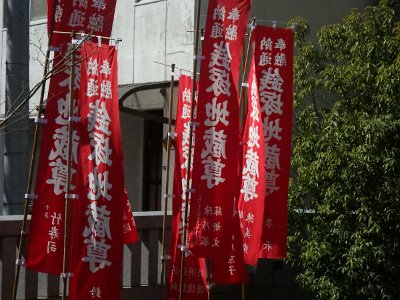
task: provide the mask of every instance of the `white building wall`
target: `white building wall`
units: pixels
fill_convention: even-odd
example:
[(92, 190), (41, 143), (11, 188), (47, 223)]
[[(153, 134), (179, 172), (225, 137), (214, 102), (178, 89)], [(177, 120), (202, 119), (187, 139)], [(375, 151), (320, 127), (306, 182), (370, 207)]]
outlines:
[(129, 84), (133, 83), (134, 61), (133, 57), (134, 51), (134, 1), (130, 0), (118, 0), (115, 13), (114, 24), (112, 34), (113, 36), (122, 38), (122, 41), (118, 49), (119, 83), (120, 85)]
[[(193, 45), (194, 37), (193, 39), (194, 21), (194, 10), (195, 0), (170, 0), (167, 1), (166, 40), (166, 54), (165, 63), (170, 65), (174, 63), (178, 67), (188, 70), (192, 70), (193, 62)], [(170, 75), (169, 68), (165, 68), (165, 80), (169, 80)]]
[(134, 5), (134, 27), (135, 25), (133, 51), (134, 68), (133, 72), (134, 76), (134, 83), (139, 83), (159, 81), (163, 81), (165, 77), (164, 66), (154, 63), (154, 61), (165, 63), (166, 31), (166, 5), (167, 1), (144, 1)]

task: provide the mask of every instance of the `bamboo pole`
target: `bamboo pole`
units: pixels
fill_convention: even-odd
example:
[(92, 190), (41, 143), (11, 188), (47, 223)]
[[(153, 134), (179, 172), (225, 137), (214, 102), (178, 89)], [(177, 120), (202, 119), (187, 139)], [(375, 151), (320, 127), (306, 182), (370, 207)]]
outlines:
[(189, 142), (187, 171), (186, 180), (187, 184), (187, 188), (185, 192), (185, 208), (184, 212), (183, 233), (181, 245), (183, 246), (181, 258), (180, 274), (179, 295), (179, 300), (183, 300), (184, 272), (186, 248), (187, 244), (187, 228), (188, 210), (188, 206), (190, 190), (189, 184), (191, 175), (192, 153), (193, 126), (194, 113), (194, 109), (196, 89), (197, 73), (196, 74), (197, 66), (197, 59), (199, 35), (198, 33), (200, 14), (201, 0), (197, 0), (197, 3), (195, 13), (195, 20), (193, 52), (193, 70), (192, 87), (191, 100), (190, 121), (191, 127), (190, 125)]
[(162, 237), (162, 253), (161, 262), (162, 266), (161, 275), (161, 282), (163, 285), (166, 281), (166, 263), (168, 260), (166, 254), (166, 222), (168, 202), (168, 198), (170, 197), (169, 192), (170, 165), (170, 156), (172, 144), (172, 134), (171, 130), (172, 126), (172, 114), (173, 98), (174, 82), (174, 78), (175, 64), (172, 64), (171, 69), (170, 95), (169, 100), (169, 114), (168, 123), (167, 146), (167, 151), (166, 178), (165, 183), (164, 206), (163, 222)]
[[(26, 193), (25, 197), (23, 218), (22, 222), (21, 227), (20, 237), (18, 247), (16, 268), (13, 287), (12, 300), (16, 299), (19, 281), (20, 270), (22, 263), (22, 248), (25, 243), (26, 238), (27, 222), (27, 218), (29, 211), (30, 200), (29, 194), (32, 194), (32, 190), (33, 174), (36, 158), (36, 154), (38, 142), (39, 130), (40, 124), (38, 121), (35, 126), (32, 146), (32, 150), (30, 163)], [(49, 28), (48, 48), (46, 52), (45, 63), (43, 73), (43, 78), (45, 78), (48, 71), (49, 64), (50, 58), (50, 45), (52, 38), (52, 33), (54, 26), (55, 6), (56, 0), (54, 0), (53, 3), (52, 17)], [(42, 115), (42, 114), (45, 91), (45, 83), (43, 83), (41, 88), (41, 92), (40, 97), (38, 108), (38, 115), (37, 117), (39, 121)]]
[(68, 251), (69, 229), (69, 220), (70, 216), (69, 212), (70, 206), (69, 204), (71, 188), (71, 167), (72, 145), (72, 141), (73, 123), (71, 119), (73, 114), (74, 106), (74, 90), (75, 68), (74, 59), (75, 61), (75, 53), (73, 50), (70, 54), (71, 59), (70, 66), (70, 74), (69, 107), (68, 138), (67, 165), (67, 179), (65, 199), (64, 227), (64, 246), (63, 261), (62, 282), (62, 300), (66, 300), (67, 292), (68, 280), (69, 274), (67, 273), (68, 269), (68, 261), (69, 255)]

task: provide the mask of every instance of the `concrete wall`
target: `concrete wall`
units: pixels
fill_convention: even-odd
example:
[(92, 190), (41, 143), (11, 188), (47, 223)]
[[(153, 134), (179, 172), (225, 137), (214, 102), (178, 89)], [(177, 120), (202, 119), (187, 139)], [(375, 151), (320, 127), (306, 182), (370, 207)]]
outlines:
[(184, 68), (191, 68), (192, 31), (193, 27), (193, 0), (144, 0), (138, 3), (127, 0), (119, 0), (117, 6), (114, 25), (113, 35), (118, 36), (123, 38), (123, 43), (121, 44), (119, 61), (120, 71), (120, 84), (135, 84), (140, 83), (162, 81), (169, 79), (169, 72), (167, 67), (154, 63), (156, 61), (166, 64), (174, 63)]
[(373, 0), (326, 0), (322, 1), (318, 0), (289, 0), (277, 1), (273, 5), (271, 1), (255, 0), (253, 2), (253, 6), (251, 16), (257, 18), (257, 24), (271, 26), (271, 20), (279, 21), (278, 26), (282, 26), (288, 22), (291, 19), (298, 16), (303, 16), (308, 20), (311, 26), (312, 33), (318, 31), (321, 27), (329, 24), (341, 22), (345, 16), (349, 13), (351, 9), (356, 8), (361, 9), (368, 5), (376, 4), (379, 1)]

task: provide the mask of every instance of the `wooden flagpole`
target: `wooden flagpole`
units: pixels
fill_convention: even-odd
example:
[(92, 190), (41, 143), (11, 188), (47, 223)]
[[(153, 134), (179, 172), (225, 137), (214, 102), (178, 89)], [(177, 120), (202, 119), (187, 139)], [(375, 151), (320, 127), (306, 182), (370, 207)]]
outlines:
[[(250, 55), (251, 43), (253, 30), (255, 26), (256, 18), (253, 18), (250, 26), (250, 30), (249, 37), (247, 45), (245, 60), (242, 71), (242, 79), (240, 93), (240, 97), (239, 102), (241, 106), (242, 104), (243, 114), (242, 119), (243, 127), (244, 129), (245, 123), (246, 110), (245, 95), (245, 88), (244, 83), (245, 85), (246, 72), (248, 68), (248, 66)], [(241, 300), (245, 300), (245, 286), (243, 283), (241, 286)], [(247, 88), (251, 88), (250, 84), (251, 83), (247, 82)]]
[(164, 204), (163, 224), (162, 235), (162, 253), (161, 262), (162, 266), (161, 275), (161, 282), (163, 285), (166, 281), (166, 275), (167, 263), (169, 258), (166, 254), (166, 222), (168, 202), (169, 197), (173, 198), (172, 195), (169, 195), (169, 190), (170, 168), (170, 156), (173, 138), (171, 130), (172, 126), (172, 112), (173, 100), (174, 80), (175, 64), (172, 64), (171, 69), (170, 95), (169, 100), (169, 114), (168, 123), (167, 146), (167, 152), (166, 175), (165, 185)]
[(195, 11), (194, 38), (193, 51), (193, 68), (192, 89), (191, 98), (190, 121), (190, 127), (188, 151), (188, 156), (187, 173), (186, 177), (187, 187), (185, 193), (185, 208), (184, 212), (183, 233), (182, 242), (181, 240), (182, 250), (180, 271), (179, 294), (179, 300), (183, 300), (184, 272), (186, 251), (189, 251), (186, 249), (187, 243), (187, 232), (188, 210), (188, 206), (190, 190), (191, 167), (192, 163), (192, 150), (193, 128), (194, 110), (196, 90), (197, 72), (197, 68), (199, 32), (199, 22), (200, 16), (201, 0), (197, 0), (197, 3)]
[[(16, 267), (13, 287), (12, 300), (16, 299), (19, 281), (20, 270), (23, 263), (22, 260), (22, 248), (25, 244), (27, 232), (27, 218), (29, 211), (29, 206), (30, 206), (33, 194), (32, 191), (33, 173), (36, 160), (36, 154), (38, 142), (39, 130), (40, 124), (40, 120), (42, 115), (45, 90), (46, 85), (43, 82), (41, 89), (40, 98), (38, 108), (38, 113), (36, 125), (35, 125), (30, 164), (24, 206), (23, 220), (22, 221), (17, 253)], [(55, 19), (55, 6), (56, 0), (53, 1), (52, 17), (49, 28), (48, 48), (46, 52), (45, 63), (43, 71), (43, 77), (46, 81), (46, 75), (48, 71), (50, 58), (50, 46), (52, 38)]]
[[(72, 120), (75, 101), (74, 92), (75, 68), (75, 51), (71, 51), (70, 55), (71, 59), (70, 64), (70, 70), (69, 111), (68, 133), (67, 170), (67, 178), (65, 200), (64, 227), (64, 241), (63, 264), (63, 270), (61, 275), (62, 279), (62, 300), (65, 300), (67, 295), (68, 278), (72, 275), (66, 271), (68, 271), (68, 263), (69, 255), (68, 251), (69, 229), (70, 208), (69, 201), (70, 199), (75, 198), (70, 194), (71, 190), (71, 167), (72, 145), (73, 122)], [(71, 35), (73, 40), (74, 37), (74, 33)]]

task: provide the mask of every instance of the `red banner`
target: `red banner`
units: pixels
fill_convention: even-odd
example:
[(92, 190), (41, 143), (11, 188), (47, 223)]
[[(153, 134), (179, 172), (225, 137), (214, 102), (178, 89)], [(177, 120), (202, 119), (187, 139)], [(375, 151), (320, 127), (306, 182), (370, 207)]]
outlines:
[(220, 258), (211, 259), (211, 281), (217, 285), (244, 284), (248, 284), (249, 280), (245, 264), (242, 246), (243, 244), (243, 240), (239, 225), (239, 220), (237, 215), (235, 215), (232, 222), (233, 231), (231, 243), (231, 249)]
[[(70, 69), (64, 65), (64, 58), (65, 52), (54, 57), (53, 69), (62, 70), (51, 78), (48, 96), (46, 103), (46, 112), (43, 127), (42, 141), (39, 158), (38, 169), (33, 198), (38, 198), (33, 201), (32, 214), (28, 238), (26, 259), (25, 263), (27, 267), (40, 272), (55, 274), (62, 273), (64, 246), (63, 238), (64, 234), (65, 197), (67, 182), (68, 113), (69, 107), (69, 97)], [(71, 165), (71, 193), (76, 193), (79, 150), (80, 140), (75, 122), (73, 125)], [(127, 195), (125, 195), (124, 200), (126, 204), (124, 214), (124, 239), (127, 244), (139, 240), (134, 223)], [(74, 98), (78, 99), (80, 84), (80, 64), (75, 65)], [(77, 108), (76, 104), (72, 117), (77, 117)], [(76, 54), (76, 61), (81, 60), (80, 56)]]
[(238, 176), (239, 148), (239, 120), (238, 81), (241, 55), (251, 1), (247, 0), (211, 0), (209, 3), (203, 48), (204, 59), (201, 65), (199, 88), (198, 123), (196, 130), (193, 175), (193, 186), (191, 213), (189, 219), (189, 230), (190, 248), (196, 256), (205, 257), (218, 257), (231, 249), (232, 225), (234, 199), (238, 196), (239, 181)]
[(238, 212), (243, 239), (243, 250), (246, 264), (256, 265), (258, 260), (264, 221), (265, 183), (265, 172), (264, 167), (265, 155), (263, 123), (261, 116), (260, 105), (256, 74), (255, 73), (255, 63), (253, 58), (248, 77), (248, 100), (246, 121), (244, 129), (243, 140), (243, 163), (241, 189), (238, 204)]
[[(109, 37), (111, 33), (116, 3), (116, 0), (47, 0), (48, 30), (50, 30), (50, 22), (52, 19), (52, 15), (54, 12), (54, 26), (53, 31), (76, 32), (83, 32), (83, 33)], [(53, 33), (53, 37), (50, 44), (53, 46), (60, 46), (70, 40), (70, 35), (61, 34), (57, 33)], [(53, 11), (54, 4), (55, 6)]]
[(256, 71), (264, 129), (265, 151), (265, 183), (266, 193), (264, 223), (260, 258), (285, 258), (287, 247), (287, 211), (288, 185), (290, 170), (291, 136), (292, 128), (293, 75), (293, 31), (289, 29), (273, 28), (257, 26), (253, 33), (255, 50), (254, 54), (256, 65)]
[(123, 172), (122, 145), (119, 119), (117, 69), (117, 52), (114, 46), (102, 45), (86, 42), (82, 47), (81, 87), (79, 105), (79, 114), (80, 118), (79, 129), (81, 141), (80, 152), (79, 187), (80, 201), (73, 202), (74, 217), (72, 222), (71, 235), (71, 260), (74, 267), (71, 283), (70, 299), (118, 299), (120, 294), (123, 250), (123, 227), (125, 222), (122, 217), (126, 208), (126, 193), (124, 193), (124, 183), (121, 179)]
[[(51, 77), (48, 98), (46, 104), (45, 124), (43, 124), (42, 139), (35, 186), (35, 195), (31, 195), (37, 199), (33, 201), (32, 214), (27, 245), (26, 266), (40, 272), (58, 274), (62, 272), (64, 245), (63, 239), (64, 233), (65, 195), (67, 187), (68, 134), (70, 70), (67, 66), (65, 70)], [(78, 146), (80, 141), (77, 130), (73, 127), (72, 139), (71, 172), (71, 193), (75, 193), (78, 165)], [(55, 57), (53, 66), (63, 67), (63, 54)], [(74, 95), (76, 100), (79, 93), (79, 76), (75, 76)], [(79, 74), (81, 65), (77, 64), (75, 68), (75, 74)], [(72, 115), (76, 116), (77, 110), (76, 105)]]
[(140, 240), (133, 215), (133, 211), (132, 211), (126, 187), (124, 189), (124, 195), (123, 202), (125, 203), (124, 207), (123, 220), (123, 228), (122, 228), (124, 236), (124, 244), (136, 243)]
[[(171, 232), (170, 251), (171, 260), (169, 262), (169, 273), (167, 285), (168, 300), (174, 300), (179, 298), (180, 273), (181, 259), (183, 252), (181, 250), (183, 230), (185, 205), (185, 193), (187, 176), (187, 172), (189, 145), (190, 123), (191, 103), (191, 94), (192, 80), (190, 77), (181, 75), (179, 79), (177, 110), (175, 128), (177, 135), (175, 139), (175, 166), (174, 181), (173, 216)], [(204, 258), (199, 258), (192, 255), (186, 251), (184, 274), (183, 299), (207, 299), (208, 295), (206, 285), (206, 270)], [(194, 144), (192, 144), (192, 152), (194, 148)], [(188, 210), (190, 212), (190, 202)]]

